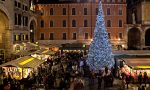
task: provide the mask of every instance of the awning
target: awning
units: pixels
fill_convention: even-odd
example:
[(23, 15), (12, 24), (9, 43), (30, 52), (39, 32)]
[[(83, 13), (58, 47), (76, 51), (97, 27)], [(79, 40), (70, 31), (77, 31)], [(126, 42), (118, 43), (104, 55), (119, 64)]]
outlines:
[(1, 65), (0, 66), (1, 67), (6, 67), (10, 66), (24, 68), (36, 68), (41, 64), (45, 62), (46, 61), (35, 58), (31, 56), (24, 56), (26, 57), (22, 57), (15, 60), (13, 60), (9, 62), (5, 63)]

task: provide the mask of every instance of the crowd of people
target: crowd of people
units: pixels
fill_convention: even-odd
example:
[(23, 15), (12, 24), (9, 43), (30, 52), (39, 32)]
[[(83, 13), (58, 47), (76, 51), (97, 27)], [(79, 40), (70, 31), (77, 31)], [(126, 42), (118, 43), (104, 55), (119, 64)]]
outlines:
[(86, 59), (83, 54), (83, 52), (65, 52), (61, 55), (57, 55), (56, 57), (58, 58), (48, 58), (46, 62), (39, 66), (36, 71), (33, 71), (31, 75), (30, 73), (27, 78), (22, 78), (21, 80), (17, 80), (13, 78), (9, 75), (7, 76), (3, 73), (1, 80), (2, 83), (0, 83), (0, 90), (32, 90), (41, 86), (41, 87), (45, 88), (45, 90), (57, 89), (58, 90), (67, 90), (69, 89), (71, 84), (74, 83), (74, 90), (83, 90), (84, 88), (84, 79), (85, 77), (89, 79), (89, 84), (94, 84), (94, 80), (97, 79), (98, 81), (98, 88), (101, 88), (102, 82), (103, 79), (104, 81), (104, 87), (111, 87), (113, 84), (113, 76), (111, 70), (110, 70), (106, 67), (104, 71), (101, 71), (100, 69), (99, 73), (97, 73), (90, 71), (88, 66), (86, 63)]

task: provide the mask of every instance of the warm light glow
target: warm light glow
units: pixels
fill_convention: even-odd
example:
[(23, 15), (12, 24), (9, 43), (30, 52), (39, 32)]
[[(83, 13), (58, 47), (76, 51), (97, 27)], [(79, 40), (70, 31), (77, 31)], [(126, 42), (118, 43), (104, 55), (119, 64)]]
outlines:
[(31, 32), (33, 32), (32, 28), (30, 31)]
[(94, 39), (90, 39), (91, 43), (93, 40)]
[(123, 49), (125, 46), (126, 45), (122, 45)]
[(48, 49), (42, 52), (43, 53), (47, 53), (49, 50)]
[(35, 43), (38, 44), (38, 42)]
[(16, 39), (18, 42), (19, 38), (19, 35), (16, 35)]
[(33, 60), (34, 60), (34, 58), (30, 58), (18, 64), (23, 65)]
[(150, 66), (137, 66), (134, 68), (146, 69), (150, 68)]

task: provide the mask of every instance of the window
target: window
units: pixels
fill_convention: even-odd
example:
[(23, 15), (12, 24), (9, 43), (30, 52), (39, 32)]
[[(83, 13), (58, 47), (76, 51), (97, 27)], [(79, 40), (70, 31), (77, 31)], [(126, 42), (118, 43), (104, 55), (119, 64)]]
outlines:
[(65, 40), (66, 40), (66, 33), (63, 33), (63, 35), (62, 39)]
[(28, 7), (26, 5), (25, 7), (25, 11), (28, 11)]
[(76, 15), (76, 13), (75, 8), (72, 8), (72, 15)]
[(53, 21), (50, 21), (50, 27), (53, 27), (54, 25)]
[(123, 37), (122, 33), (119, 33), (119, 38), (122, 39)]
[(43, 8), (41, 8), (41, 15), (44, 15), (44, 11), (45, 12)]
[(84, 27), (87, 27), (88, 25), (88, 24), (87, 20), (84, 20)]
[(96, 8), (96, 15), (98, 15), (98, 8)]
[(111, 36), (109, 32), (108, 35), (108, 39), (111, 39)]
[(28, 18), (29, 17), (25, 16), (25, 26), (28, 26)]
[(54, 33), (50, 33), (50, 38), (48, 39), (53, 40), (54, 40)]
[(26, 35), (26, 40), (28, 40), (28, 35)]
[(63, 20), (62, 25), (64, 27), (66, 27), (66, 20)]
[(124, 26), (122, 24), (122, 20), (119, 20), (119, 27), (120, 27)]
[(107, 20), (107, 27), (111, 27), (111, 20)]
[(18, 35), (18, 38), (20, 42), (21, 40), (21, 35)]
[(107, 15), (110, 15), (111, 14), (110, 9), (111, 8), (107, 8)]
[(21, 8), (21, 4), (22, 3), (18, 2), (18, 8)]
[(66, 8), (63, 8), (63, 15), (66, 15)]
[(16, 8), (18, 5), (16, 4), (18, 4), (16, 0), (15, 3)]
[(44, 20), (41, 20), (41, 27), (44, 27)]
[(14, 37), (14, 41), (17, 41), (16, 36), (15, 34)]
[(88, 33), (85, 33), (85, 39), (88, 39)]
[(50, 8), (50, 15), (53, 15), (53, 8)]
[(76, 33), (73, 33), (73, 40), (76, 40)]
[(40, 40), (44, 40), (44, 33), (41, 33)]
[(25, 40), (24, 35), (22, 35), (22, 40)]
[(72, 27), (76, 27), (76, 21), (74, 20), (72, 20)]
[(25, 6), (23, 4), (22, 6), (23, 10), (25, 10)]
[(21, 25), (21, 20), (22, 22), (21, 18), (21, 14), (18, 14), (18, 25)]
[(84, 15), (87, 15), (87, 8), (84, 8)]
[(118, 14), (121, 15), (122, 15), (122, 11), (121, 7), (118, 11)]
[(15, 12), (15, 25), (19, 24), (16, 22), (18, 21), (17, 18), (17, 14)]

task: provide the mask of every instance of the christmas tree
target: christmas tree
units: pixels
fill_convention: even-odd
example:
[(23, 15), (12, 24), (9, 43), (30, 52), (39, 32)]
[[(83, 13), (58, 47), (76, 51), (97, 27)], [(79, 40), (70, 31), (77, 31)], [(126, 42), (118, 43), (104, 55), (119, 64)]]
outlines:
[(104, 20), (104, 16), (102, 6), (101, 0), (99, 3), (99, 9), (98, 14), (96, 20), (96, 27), (95, 27), (93, 40), (90, 46), (88, 55), (87, 59), (87, 63), (89, 66), (91, 71), (92, 70), (96, 72), (97, 72), (101, 69), (105, 67), (111, 68), (114, 64), (114, 60), (112, 52), (112, 50), (108, 37), (108, 32), (107, 34)]

